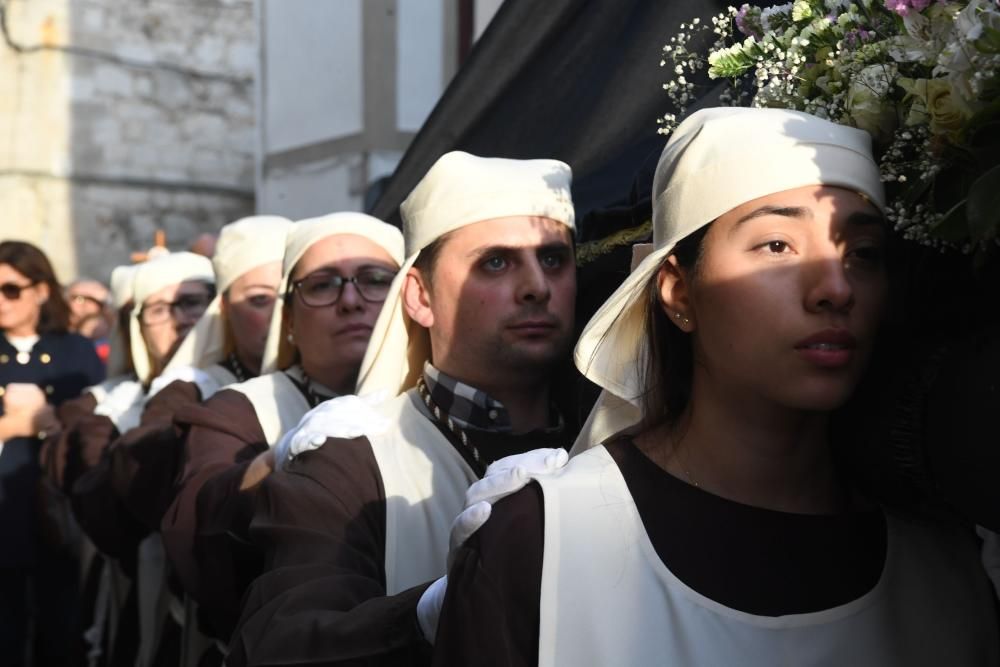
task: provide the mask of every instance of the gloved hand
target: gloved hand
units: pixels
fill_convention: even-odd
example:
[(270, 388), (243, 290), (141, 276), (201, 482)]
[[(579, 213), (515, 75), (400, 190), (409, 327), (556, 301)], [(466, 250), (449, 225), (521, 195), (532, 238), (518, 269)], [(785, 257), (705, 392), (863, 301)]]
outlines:
[(213, 377), (201, 369), (189, 366), (183, 366), (168, 370), (153, 380), (145, 399), (146, 403), (161, 390), (176, 380), (194, 383), (199, 389), (201, 400), (205, 401), (217, 392), (221, 387), (220, 383)]
[(274, 448), (274, 461), (276, 469), (283, 469), (291, 459), (304, 452), (316, 449), (323, 445), (327, 438), (352, 438), (378, 433), (389, 427), (389, 421), (374, 408), (385, 401), (388, 396), (387, 391), (377, 391), (363, 396), (349, 395), (340, 396), (323, 402), (305, 414), (295, 428), (285, 433)]
[[(563, 449), (538, 449), (497, 460), (488, 466), (482, 479), (476, 481), (467, 489), (464, 509), (453, 522), (450, 535), (447, 568), (451, 569), (455, 552), (488, 520), (495, 502), (518, 491), (528, 484), (534, 477), (549, 474), (565, 466), (570, 455)], [(447, 588), (447, 574), (432, 583), (419, 599), (416, 611), (419, 624), (426, 639), (433, 644)]]
[(471, 484), (466, 493), (465, 508), (453, 522), (450, 537), (448, 561), (447, 565), (450, 570), (455, 551), (488, 520), (494, 503), (522, 489), (536, 476), (550, 474), (566, 465), (569, 455), (563, 448), (539, 449), (499, 459), (488, 466), (483, 478)]

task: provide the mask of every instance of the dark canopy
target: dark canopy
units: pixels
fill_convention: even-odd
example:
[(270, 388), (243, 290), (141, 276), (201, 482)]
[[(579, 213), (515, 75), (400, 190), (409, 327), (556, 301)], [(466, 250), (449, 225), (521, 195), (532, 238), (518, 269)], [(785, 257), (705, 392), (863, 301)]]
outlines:
[[(506, 0), (416, 137), (372, 209), (375, 216), (399, 225), (398, 206), (438, 157), (451, 150), (463, 150), (479, 155), (518, 158), (557, 158), (570, 164), (574, 173), (573, 191), (582, 242), (605, 236), (609, 230), (642, 224), (649, 216), (648, 196), (653, 166), (665, 139), (657, 133), (656, 119), (668, 110), (669, 102), (661, 87), (668, 75), (659, 65), (661, 48), (683, 23), (698, 15), (704, 19), (725, 9), (727, 2), (641, 0)], [(591, 213), (603, 211), (600, 224)]]

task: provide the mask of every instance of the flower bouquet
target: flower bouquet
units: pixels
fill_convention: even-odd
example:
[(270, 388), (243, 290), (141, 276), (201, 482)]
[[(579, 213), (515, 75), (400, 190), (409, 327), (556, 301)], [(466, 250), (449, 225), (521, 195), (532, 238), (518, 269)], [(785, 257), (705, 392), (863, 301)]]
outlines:
[[(981, 264), (1000, 244), (1000, 0), (941, 1), (923, 0), (800, 0), (765, 8), (743, 5), (711, 18), (711, 24), (694, 19), (665, 45), (661, 65), (670, 67), (674, 77), (663, 86), (675, 108), (661, 119), (661, 132), (670, 133), (685, 110), (696, 98), (698, 73), (730, 82), (721, 103), (731, 105), (793, 108), (871, 132), (889, 197), (888, 219), (905, 238), (944, 250), (957, 249), (974, 255)], [(707, 53), (696, 47), (714, 39)]]

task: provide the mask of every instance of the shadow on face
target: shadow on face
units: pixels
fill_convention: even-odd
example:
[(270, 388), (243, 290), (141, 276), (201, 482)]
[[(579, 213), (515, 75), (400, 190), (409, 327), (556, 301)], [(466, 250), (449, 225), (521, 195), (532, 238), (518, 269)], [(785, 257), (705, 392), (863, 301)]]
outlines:
[(474, 386), (488, 390), (498, 383), (530, 383), (549, 375), (555, 365), (565, 358), (572, 343), (576, 280), (571, 231), (561, 222), (541, 217), (519, 216), (477, 222), (450, 233), (439, 251), (430, 280), (420, 282), (424, 311), (409, 314), (429, 330), (434, 363), (439, 369)]

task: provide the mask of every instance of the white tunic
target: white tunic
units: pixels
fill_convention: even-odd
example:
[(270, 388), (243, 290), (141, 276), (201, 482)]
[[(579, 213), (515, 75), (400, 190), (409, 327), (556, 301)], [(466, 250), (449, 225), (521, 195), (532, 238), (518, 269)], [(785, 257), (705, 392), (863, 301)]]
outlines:
[(295, 427), (303, 416), (310, 410), (310, 406), (302, 392), (288, 376), (285, 371), (278, 371), (260, 376), (238, 384), (231, 385), (227, 388), (244, 394), (253, 406), (258, 420), (269, 446), (274, 446), (285, 432)]
[(425, 412), (416, 391), (409, 391), (375, 408), (389, 425), (385, 430), (367, 436), (380, 472), (386, 496), (386, 523), (385, 566), (387, 595), (393, 595), (446, 574), (446, 562), (451, 524), (456, 516), (463, 510), (466, 489), (478, 478), (456, 449), (442, 434)]
[(545, 534), (540, 609), (539, 665), (655, 665), (768, 667), (821, 665), (861, 667), (998, 665), (997, 619), (989, 584), (972, 540), (934, 526), (888, 516), (888, 549), (882, 576), (872, 590), (847, 604), (817, 612), (774, 617), (751, 615), (712, 601), (684, 584), (661, 561), (647, 535), (622, 474), (603, 445), (578, 455), (558, 474), (540, 479), (545, 505)]

